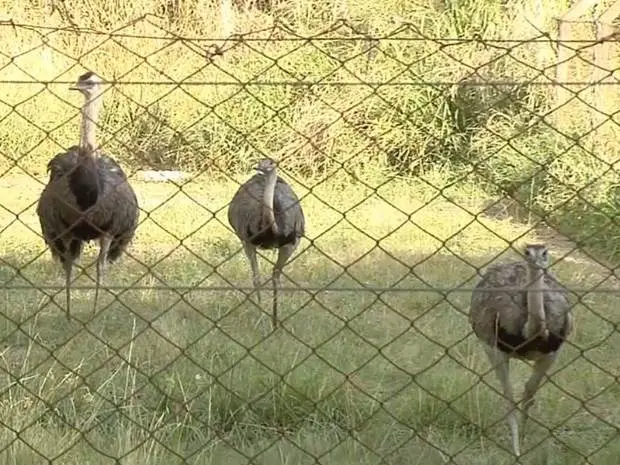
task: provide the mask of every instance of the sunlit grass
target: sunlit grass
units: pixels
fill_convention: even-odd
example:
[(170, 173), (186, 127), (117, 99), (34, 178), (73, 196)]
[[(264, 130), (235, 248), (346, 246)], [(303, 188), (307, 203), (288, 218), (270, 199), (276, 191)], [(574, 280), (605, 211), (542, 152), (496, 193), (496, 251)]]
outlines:
[[(62, 293), (50, 304), (38, 286), (60, 286), (60, 271), (44, 249), (33, 208), (42, 185), (31, 178), (13, 176), (0, 185), (1, 212), (0, 277), (6, 289), (2, 291), (0, 338), (3, 342), (0, 408), (4, 425), (0, 433), (4, 462), (34, 463), (63, 454), (62, 463), (112, 463), (110, 457), (137, 464), (198, 463), (293, 463), (349, 464), (366, 463), (430, 463), (513, 464), (497, 384), (467, 323), (468, 292), (448, 289), (473, 284), (477, 270), (509, 247), (540, 239), (528, 226), (477, 215), (485, 203), (483, 195), (455, 189), (438, 198), (425, 185), (395, 180), (376, 192), (355, 185), (338, 190), (325, 184), (307, 193), (298, 185), (308, 223), (308, 232), (286, 273), (291, 279), (280, 307), (284, 327), (273, 334), (260, 309), (232, 286), (250, 287), (250, 272), (237, 240), (226, 224), (226, 206), (236, 185), (198, 182), (182, 185), (134, 182), (142, 209), (140, 229), (127, 257), (111, 267), (106, 284), (114, 288), (103, 296), (97, 316), (91, 314), (92, 288), (74, 291), (74, 320), (66, 323)], [(619, 342), (614, 325), (618, 323), (615, 294), (589, 293), (576, 305), (577, 331), (555, 369), (551, 382), (542, 388), (525, 448), (523, 463), (583, 463), (583, 456), (593, 454), (590, 463), (615, 464), (620, 446), (614, 435), (620, 416), (617, 382), (620, 366), (614, 354)], [(582, 289), (605, 280), (610, 272), (574, 252), (553, 267), (567, 285)], [(570, 251), (559, 239), (546, 239), (556, 258)], [(82, 274), (75, 285), (92, 287), (92, 280)], [(514, 376), (525, 377), (527, 367), (516, 363)], [(82, 263), (88, 266), (96, 254), (89, 248)], [(378, 293), (364, 290), (364, 286), (395, 289)], [(619, 285), (608, 278), (603, 287)], [(262, 262), (264, 276), (271, 270)]]
[[(468, 292), (482, 266), (511, 257), (523, 243), (545, 240), (558, 262), (553, 268), (568, 287), (583, 290), (595, 286), (619, 289), (608, 268), (573, 250), (573, 244), (557, 233), (482, 212), (501, 192), (529, 207), (527, 221), (542, 211), (572, 237), (597, 247), (598, 257), (617, 257), (618, 229), (607, 218), (617, 217), (617, 136), (612, 121), (600, 128), (593, 123), (592, 92), (579, 88), (580, 96), (558, 110), (544, 74), (556, 68), (555, 44), (543, 40), (518, 42), (553, 30), (566, 7), (565, 1), (482, 2), (352, 1), (278, 2), (277, 12), (238, 8), (234, 30), (260, 40), (241, 43), (209, 62), (199, 48), (222, 43), (170, 40), (167, 31), (193, 38), (220, 37), (218, 2), (139, 0), (134, 2), (65, 0), (50, 14), (47, 2), (0, 0), (7, 21), (0, 29), (0, 208), (0, 463), (12, 464), (214, 464), (297, 465), (409, 464), (512, 465), (497, 383), (467, 322)], [(94, 247), (87, 248), (75, 286), (72, 322), (65, 320), (61, 272), (44, 247), (35, 211), (49, 156), (76, 142), (78, 97), (65, 87), (87, 68), (121, 83), (107, 91), (99, 140), (130, 171), (153, 168), (183, 169), (195, 180), (186, 184), (134, 182), (142, 209), (140, 228), (127, 256), (109, 269), (97, 316), (92, 314)], [(620, 454), (619, 426), (618, 293), (588, 293), (575, 296), (576, 331), (538, 397), (520, 464), (579, 464), (616, 465)], [(261, 308), (246, 296), (251, 284), (249, 267), (226, 221), (227, 204), (250, 164), (262, 154), (277, 158), (301, 198), (307, 219), (307, 234), (287, 270), (280, 314), (284, 328), (270, 333), (268, 298)], [(572, 63), (572, 80), (591, 82), (591, 47)], [(110, 32), (146, 13), (155, 14), (122, 29), (116, 37), (67, 28), (67, 13), (80, 27)], [(472, 78), (476, 81), (540, 81), (541, 86), (460, 86)], [(343, 18), (348, 24), (311, 43), (283, 39), (320, 34)], [(575, 24), (574, 38), (592, 38), (590, 24)], [(619, 98), (612, 85), (598, 93), (609, 106)], [(266, 253), (260, 269), (267, 280), (273, 255)], [(21, 23), (64, 27), (62, 31), (22, 27)], [(524, 379), (528, 369), (515, 363), (514, 378)], [(578, 191), (585, 202), (567, 202)], [(362, 34), (383, 39), (350, 40)]]

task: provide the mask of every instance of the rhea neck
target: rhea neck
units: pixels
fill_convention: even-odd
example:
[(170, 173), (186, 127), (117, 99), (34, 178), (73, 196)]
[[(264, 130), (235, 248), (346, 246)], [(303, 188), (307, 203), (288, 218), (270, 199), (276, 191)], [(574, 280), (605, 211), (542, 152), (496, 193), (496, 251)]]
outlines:
[(548, 337), (548, 330), (546, 326), (546, 319), (544, 307), (544, 291), (545, 287), (544, 280), (545, 273), (543, 269), (532, 264), (528, 263), (527, 268), (527, 280), (528, 284), (527, 297), (528, 319), (525, 328), (525, 335), (528, 339), (540, 335), (543, 337)]
[(97, 202), (101, 189), (101, 182), (98, 173), (96, 159), (96, 121), (98, 114), (100, 102), (96, 95), (94, 96), (87, 94), (85, 103), (82, 109), (82, 119), (80, 129), (80, 138), (78, 156), (79, 161), (69, 176), (69, 187), (75, 198), (78, 207), (84, 212), (91, 207)]
[(81, 119), (80, 134), (80, 147), (84, 153), (88, 153), (93, 155), (97, 147), (96, 138), (96, 122), (98, 118), (101, 104), (101, 98), (100, 94), (85, 94), (85, 101), (81, 111), (82, 121)]
[(274, 201), (275, 189), (277, 181), (277, 171), (275, 168), (265, 174), (265, 184), (263, 200), (263, 220), (271, 229), (274, 234), (278, 234), (278, 227), (275, 220), (274, 209)]

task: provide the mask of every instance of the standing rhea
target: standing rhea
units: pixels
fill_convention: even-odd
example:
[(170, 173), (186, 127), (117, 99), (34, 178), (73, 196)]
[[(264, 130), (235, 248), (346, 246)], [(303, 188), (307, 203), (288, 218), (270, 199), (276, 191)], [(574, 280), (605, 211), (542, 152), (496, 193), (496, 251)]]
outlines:
[(67, 152), (58, 154), (51, 159), (46, 167), (51, 176), (39, 199), (37, 210), (44, 239), (54, 258), (59, 259), (64, 268), (67, 306), (67, 318), (70, 318), (70, 287), (72, 267), (81, 254), (85, 241), (99, 240), (100, 250), (96, 266), (96, 283), (94, 305), (96, 311), (100, 283), (103, 278), (106, 260), (112, 262), (119, 258), (133, 237), (137, 228), (138, 208), (136, 196), (122, 169), (114, 160), (97, 149), (95, 130), (96, 122), (102, 102), (102, 80), (91, 71), (79, 76), (76, 84), (69, 89), (81, 91), (85, 98), (81, 113), (80, 145), (71, 147)]
[(228, 221), (241, 241), (252, 269), (253, 283), (260, 303), (259, 276), (256, 249), (279, 249), (272, 276), (273, 292), (273, 302), (272, 325), (274, 330), (278, 323), (277, 313), (278, 309), (277, 290), (280, 284), (280, 276), (283, 268), (298, 245), (304, 232), (305, 222), (303, 211), (296, 195), (290, 186), (277, 174), (276, 163), (268, 158), (259, 162), (256, 168), (257, 173), (239, 188), (231, 201), (228, 212)]
[[(549, 254), (545, 245), (527, 245), (524, 252), (525, 261), (495, 265), (489, 268), (473, 292), (470, 308), (470, 320), (475, 334), (485, 345), (485, 349), (501, 383), (508, 412), (507, 420), (511, 430), (513, 450), (516, 456), (520, 456), (520, 440), (512, 389), (509, 377), (509, 359), (514, 358), (533, 361), (533, 373), (525, 385), (521, 422), (521, 434), (523, 434), (529, 409), (533, 403), (534, 396), (544, 376), (555, 360), (561, 346), (572, 330), (571, 306), (566, 292), (547, 268), (549, 264)], [(515, 290), (493, 290), (497, 288), (511, 288)]]

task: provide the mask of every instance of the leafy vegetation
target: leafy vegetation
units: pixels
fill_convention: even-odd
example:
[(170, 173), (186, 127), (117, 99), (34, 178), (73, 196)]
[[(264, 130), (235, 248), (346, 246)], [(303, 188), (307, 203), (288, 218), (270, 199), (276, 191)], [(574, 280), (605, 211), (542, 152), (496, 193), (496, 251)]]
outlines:
[[(468, 293), (441, 291), (474, 284), (479, 269), (527, 241), (547, 240), (558, 263), (555, 268), (569, 287), (619, 286), (612, 269), (619, 256), (619, 155), (615, 121), (596, 110), (617, 104), (612, 86), (570, 85), (571, 101), (560, 105), (555, 85), (556, 45), (545, 36), (569, 2), (509, 1), (285, 1), (236, 4), (235, 29), (245, 40), (222, 42), (217, 2), (142, 0), (133, 2), (64, 0), (51, 15), (42, 2), (0, 2), (15, 25), (0, 25), (0, 208), (0, 335), (2, 346), (0, 460), (7, 463), (174, 464), (361, 464), (512, 464), (496, 381), (467, 323)], [(61, 293), (52, 304), (37, 287), (61, 284), (41, 240), (34, 209), (50, 156), (76, 142), (79, 99), (66, 86), (88, 68), (117, 83), (107, 91), (100, 133), (101, 144), (132, 173), (146, 169), (180, 169), (190, 174), (188, 183), (145, 183), (134, 177), (143, 219), (130, 255), (110, 273), (111, 294), (97, 317), (89, 313), (92, 290), (75, 291), (78, 321), (66, 324)], [(522, 464), (615, 464), (619, 453), (618, 428), (617, 295), (591, 292), (576, 298), (577, 333), (539, 397)], [(284, 329), (271, 334), (259, 308), (241, 291), (214, 289), (250, 285), (249, 270), (224, 219), (227, 203), (257, 158), (267, 155), (280, 160), (283, 173), (303, 199), (309, 234), (287, 273), (293, 282), (314, 292), (288, 291), (283, 305)], [(584, 42), (571, 66), (571, 81), (591, 82), (593, 46)], [(587, 25), (574, 25), (575, 38), (592, 38)], [(394, 288), (379, 295), (363, 290), (363, 286)], [(528, 367), (516, 365), (515, 376), (524, 376)], [(223, 54), (208, 57), (216, 44)], [(77, 285), (93, 284), (83, 275)]]

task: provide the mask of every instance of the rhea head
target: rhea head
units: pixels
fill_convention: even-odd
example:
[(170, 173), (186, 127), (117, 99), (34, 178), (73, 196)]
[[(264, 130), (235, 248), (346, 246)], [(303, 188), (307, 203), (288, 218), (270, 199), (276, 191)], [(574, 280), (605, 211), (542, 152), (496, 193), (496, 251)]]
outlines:
[(271, 159), (266, 158), (259, 161), (259, 162), (255, 168), (255, 170), (259, 173), (257, 174), (266, 175), (270, 173), (275, 169), (277, 165), (275, 161)]
[(549, 254), (546, 245), (542, 244), (530, 244), (525, 246), (524, 255), (528, 263), (536, 268), (545, 270), (549, 264)]
[(82, 93), (87, 99), (91, 99), (101, 94), (102, 90), (102, 79), (93, 72), (89, 71), (79, 76), (77, 82), (68, 89), (72, 90), (76, 90)]

